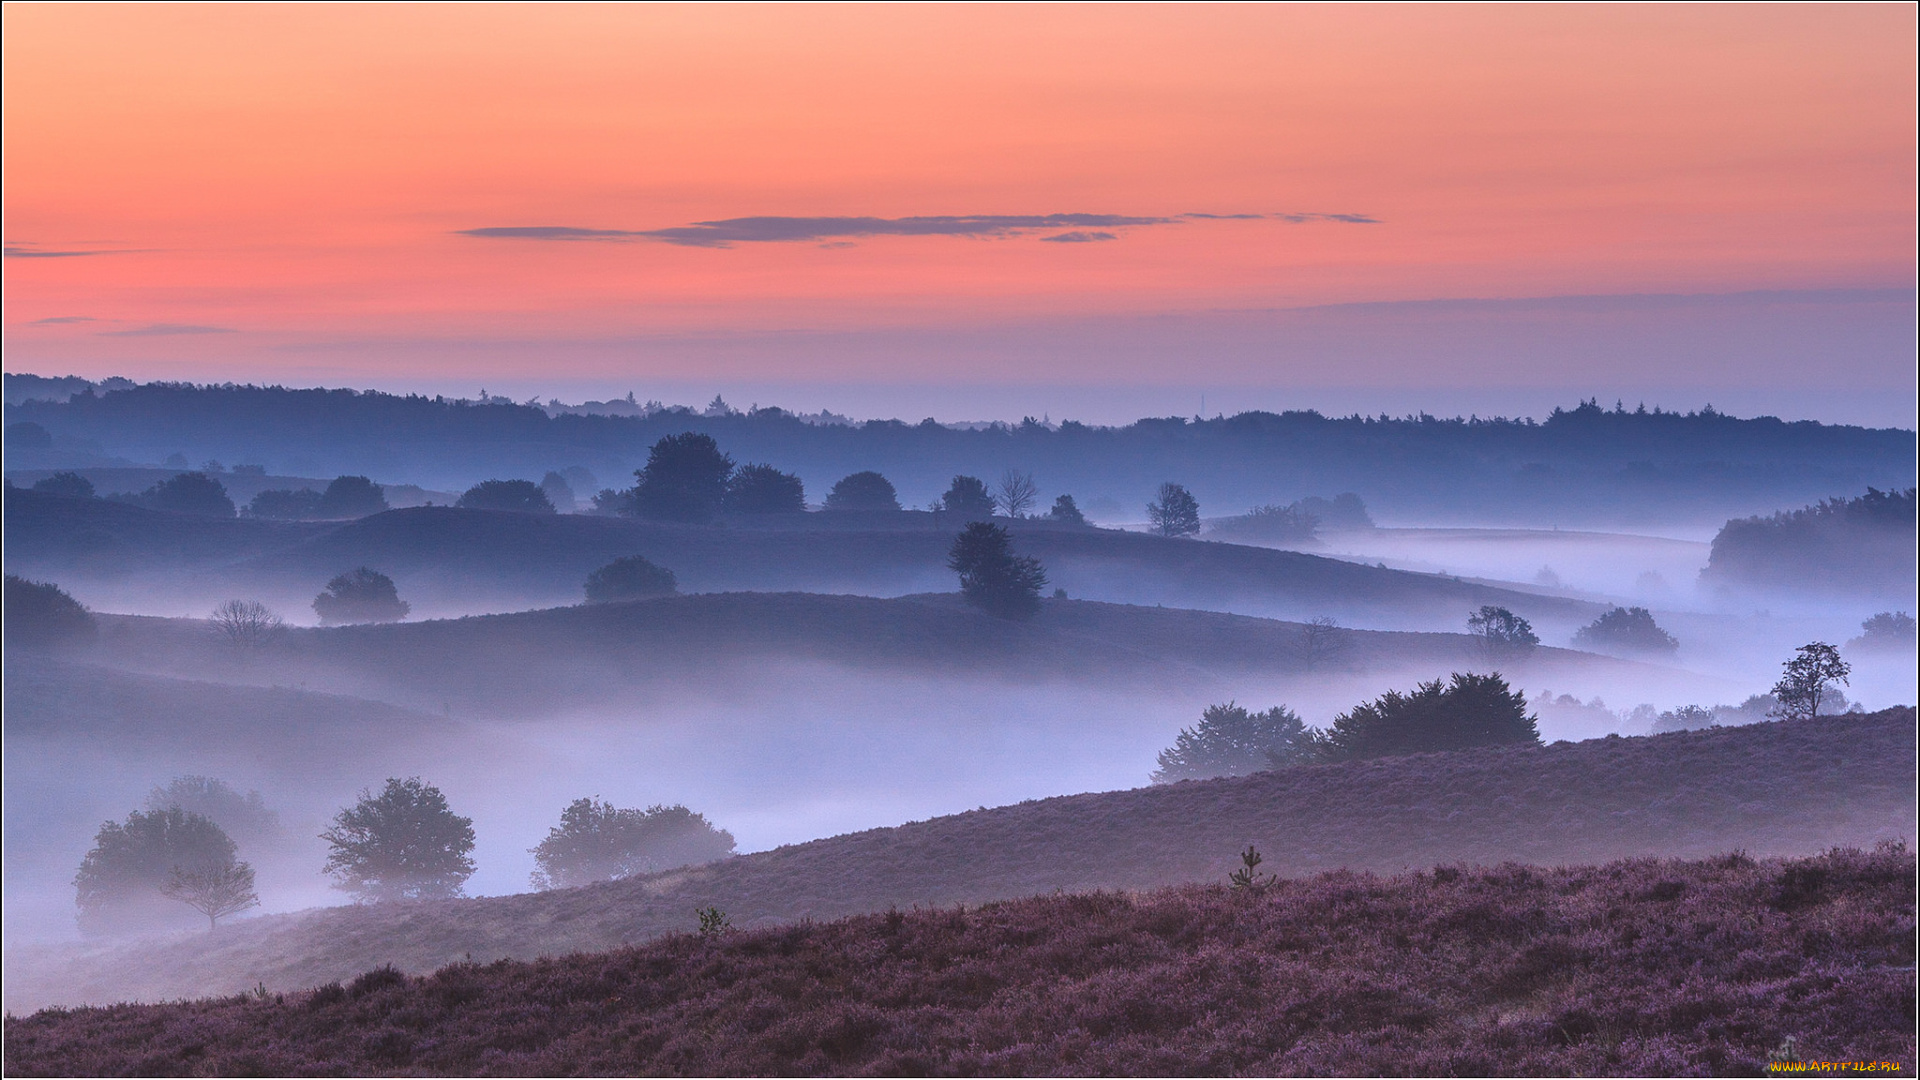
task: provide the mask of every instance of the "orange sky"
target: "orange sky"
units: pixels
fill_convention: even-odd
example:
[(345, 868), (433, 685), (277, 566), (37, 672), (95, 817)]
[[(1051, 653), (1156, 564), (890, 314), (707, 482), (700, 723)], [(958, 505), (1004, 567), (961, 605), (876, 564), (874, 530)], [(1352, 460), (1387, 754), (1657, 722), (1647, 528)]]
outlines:
[[(269, 379), (300, 350), (369, 348), (368, 373), (479, 364), (507, 372), (553, 343), (771, 332), (938, 334), (1043, 321), (1405, 300), (1911, 287), (1914, 257), (1915, 7), (790, 7), (131, 6), (7, 4), (5, 25), (5, 327), (10, 369)], [(742, 217), (901, 217), (1065, 214), (1168, 218), (1191, 213), (1268, 215), (1105, 228), (1112, 241), (1051, 243), (1061, 227), (984, 236), (870, 236), (690, 248), (641, 237), (567, 241), (473, 237), (459, 230), (536, 225), (641, 232)], [(698, 378), (704, 359), (665, 350), (640, 361), (581, 352), (569, 373)], [(769, 349), (728, 363), (732, 372), (861, 379), (886, 372)], [(1064, 347), (1006, 374), (1099, 381), (1098, 361)], [(1375, 223), (1280, 220), (1275, 214), (1361, 214)], [(446, 341), (489, 342), (484, 362), (437, 348)]]

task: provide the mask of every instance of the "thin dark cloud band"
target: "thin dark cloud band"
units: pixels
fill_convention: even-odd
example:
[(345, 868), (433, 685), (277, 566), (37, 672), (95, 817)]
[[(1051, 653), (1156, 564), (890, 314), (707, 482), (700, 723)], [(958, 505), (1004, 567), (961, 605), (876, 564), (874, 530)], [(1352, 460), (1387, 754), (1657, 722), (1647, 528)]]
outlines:
[(834, 242), (877, 236), (937, 236), (987, 238), (1019, 236), (1036, 231), (1068, 230), (1041, 240), (1062, 243), (1105, 241), (1119, 238), (1108, 229), (1167, 225), (1202, 219), (1223, 220), (1275, 219), (1295, 223), (1314, 221), (1373, 224), (1377, 219), (1357, 214), (1288, 213), (1273, 214), (1184, 214), (1168, 217), (1067, 213), (1038, 215), (934, 215), (897, 218), (756, 216), (696, 222), (689, 225), (649, 230), (629, 230), (550, 225), (481, 227), (456, 231), (458, 235), (487, 239), (608, 242), (653, 241), (688, 247), (725, 248), (744, 243)]

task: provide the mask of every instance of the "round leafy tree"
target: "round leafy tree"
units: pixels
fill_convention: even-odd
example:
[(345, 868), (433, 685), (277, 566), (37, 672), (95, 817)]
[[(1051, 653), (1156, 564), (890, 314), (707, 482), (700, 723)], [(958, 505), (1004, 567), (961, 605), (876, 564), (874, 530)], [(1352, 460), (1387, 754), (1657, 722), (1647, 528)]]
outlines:
[(618, 559), (595, 570), (587, 578), (585, 584), (586, 599), (591, 604), (653, 597), (674, 594), (677, 590), (676, 578), (672, 572), (638, 555)]
[(1778, 703), (1774, 714), (1786, 719), (1806, 719), (1819, 716), (1822, 700), (1844, 699), (1837, 690), (1829, 691), (1829, 683), (1848, 684), (1851, 668), (1834, 646), (1821, 642), (1813, 642), (1798, 649), (1794, 657), (1783, 665), (1783, 675), (1773, 688), (1772, 692)]
[(1846, 642), (1848, 650), (1887, 651), (1913, 651), (1920, 636), (1916, 632), (1916, 619), (1903, 611), (1877, 613), (1861, 623), (1862, 635)]
[(382, 488), (367, 477), (342, 475), (330, 482), (318, 501), (316, 516), (329, 519), (359, 518), (389, 510)]
[(1315, 738), (1296, 714), (1281, 705), (1256, 714), (1231, 702), (1206, 708), (1198, 725), (1180, 730), (1173, 746), (1158, 754), (1158, 767), (1150, 778), (1156, 783), (1224, 776), (1240, 776), (1310, 760), (1315, 749)]
[(167, 785), (153, 788), (145, 800), (149, 811), (161, 811), (174, 808), (205, 817), (214, 822), (240, 847), (257, 856), (262, 848), (277, 843), (285, 836), (276, 812), (266, 806), (259, 791), (240, 792), (222, 780), (201, 775), (188, 775), (176, 778)]
[(799, 476), (781, 471), (769, 464), (756, 464), (743, 467), (734, 473), (729, 481), (725, 498), (725, 508), (730, 513), (748, 515), (783, 514), (799, 514), (806, 510), (803, 482)]
[(34, 483), (32, 489), (38, 492), (74, 498), (93, 498), (96, 494), (94, 486), (89, 480), (77, 473), (69, 471), (57, 472)]
[(661, 520), (700, 523), (711, 521), (723, 508), (733, 467), (732, 459), (720, 451), (713, 437), (704, 434), (688, 432), (659, 439), (650, 450), (647, 465), (636, 473), (637, 483), (629, 503), (632, 513)]
[(86, 609), (55, 584), (34, 582), (8, 573), (4, 578), (4, 614), (6, 638), (9, 644), (29, 646), (49, 646), (79, 644), (92, 640), (96, 633), (94, 618)]
[(235, 843), (208, 817), (173, 806), (146, 812), (133, 811), (123, 823), (103, 822), (74, 879), (78, 924), (88, 934), (122, 931), (148, 931), (178, 924), (180, 914), (162, 891), (175, 869), (225, 868), (235, 866)]
[(1469, 616), (1468, 622), (1469, 634), (1474, 638), (1475, 648), (1489, 662), (1525, 656), (1540, 644), (1540, 640), (1533, 630), (1529, 621), (1506, 608), (1488, 605)]
[(1155, 498), (1146, 508), (1154, 532), (1162, 536), (1173, 537), (1196, 535), (1200, 530), (1201, 522), (1198, 503), (1190, 491), (1180, 484), (1168, 482), (1160, 485)]
[(323, 624), (377, 623), (399, 621), (410, 612), (410, 605), (398, 598), (396, 584), (387, 575), (363, 566), (331, 579), (323, 592), (316, 597), (312, 605)]
[(1637, 607), (1628, 608), (1615, 606), (1575, 633), (1574, 643), (1602, 651), (1650, 654), (1670, 654), (1677, 650), (1678, 642), (1658, 625), (1647, 608)]
[(1360, 705), (1337, 717), (1325, 734), (1325, 756), (1337, 760), (1367, 758), (1500, 745), (1538, 744), (1537, 722), (1529, 713), (1524, 695), (1511, 689), (1500, 675), (1453, 674), (1449, 682), (1437, 680), (1419, 685), (1410, 695), (1391, 690), (1374, 702)]
[(469, 488), (456, 503), (461, 508), (548, 514), (556, 513), (555, 508), (545, 493), (538, 485), (526, 480), (487, 480)]
[(952, 479), (949, 489), (941, 496), (941, 510), (969, 521), (991, 519), (994, 515), (996, 504), (984, 481), (976, 477), (956, 474)]
[(645, 810), (619, 808), (587, 798), (576, 799), (563, 810), (561, 821), (532, 852), (538, 867), (530, 879), (537, 889), (565, 888), (716, 860), (734, 853), (735, 841), (728, 831), (714, 827), (704, 816), (680, 805), (656, 805)]
[(144, 501), (155, 509), (201, 516), (228, 518), (235, 516), (235, 506), (223, 485), (202, 472), (184, 472), (156, 484), (145, 493)]
[(329, 829), (320, 835), (332, 848), (323, 870), (335, 877), (335, 887), (351, 893), (362, 902), (451, 898), (462, 895), (464, 883), (477, 868), (469, 855), (476, 843), (471, 819), (453, 814), (442, 791), (415, 778), (403, 780), (390, 778), (378, 796), (367, 790), (356, 805), (339, 811)]
[(1027, 618), (1038, 612), (1041, 590), (1048, 580), (1037, 558), (1013, 555), (1010, 536), (1004, 527), (985, 522), (971, 522), (956, 538), (950, 552), (948, 566), (959, 574), (962, 593), (968, 601), (990, 614), (1003, 618)]
[(894, 485), (879, 473), (872, 471), (861, 471), (843, 478), (834, 485), (824, 503), (825, 509), (838, 512), (898, 512), (901, 508)]
[(1052, 507), (1047, 516), (1049, 520), (1061, 524), (1084, 527), (1089, 524), (1070, 493), (1057, 496)]
[(286, 489), (261, 490), (248, 503), (247, 514), (252, 517), (285, 520), (302, 520), (321, 517), (322, 494), (306, 488), (296, 490)]

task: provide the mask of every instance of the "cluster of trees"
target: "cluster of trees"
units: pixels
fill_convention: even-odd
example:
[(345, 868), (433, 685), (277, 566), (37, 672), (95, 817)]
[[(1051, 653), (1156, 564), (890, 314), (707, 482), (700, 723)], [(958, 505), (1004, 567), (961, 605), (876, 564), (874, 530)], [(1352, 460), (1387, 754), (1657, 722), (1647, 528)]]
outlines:
[(383, 573), (364, 566), (333, 577), (311, 604), (323, 625), (394, 622), (405, 618), (410, 611), (410, 603), (400, 599), (394, 581)]
[(1870, 487), (1864, 495), (1849, 499), (1829, 499), (1794, 511), (1728, 521), (1714, 538), (1703, 580), (1800, 589), (1912, 588), (1916, 529), (1916, 489), (1883, 491)]
[(1244, 514), (1216, 520), (1211, 524), (1210, 534), (1226, 539), (1239, 539), (1257, 541), (1300, 541), (1312, 539), (1322, 527), (1338, 530), (1371, 529), (1374, 524), (1359, 495), (1347, 491), (1331, 499), (1311, 496), (1283, 505), (1265, 505), (1256, 507)]
[[(186, 904), (216, 926), (219, 919), (259, 905), (253, 866), (237, 857), (242, 849), (261, 851), (285, 839), (278, 821), (256, 791), (243, 796), (220, 780), (190, 775), (152, 792), (146, 810), (133, 811), (124, 822), (103, 822), (74, 879), (78, 923), (88, 933), (153, 929), (168, 925), (166, 902)], [(476, 866), (471, 856), (476, 841), (471, 819), (454, 813), (442, 790), (417, 778), (389, 778), (380, 791), (364, 790), (356, 803), (340, 810), (322, 836), (330, 847), (323, 869), (337, 887), (364, 903), (443, 899), (461, 896)], [(561, 821), (535, 849), (534, 885), (542, 889), (565, 888), (723, 858), (735, 852), (733, 835), (682, 805), (630, 809), (583, 797), (562, 810)]]
[(45, 648), (83, 644), (94, 640), (98, 632), (93, 616), (85, 607), (55, 584), (31, 581), (17, 575), (5, 574), (4, 579), (4, 609), (6, 642), (10, 647)]
[(1468, 632), (1473, 641), (1475, 652), (1489, 664), (1526, 657), (1541, 643), (1528, 620), (1503, 607), (1490, 605), (1485, 605), (1469, 615), (1467, 622)]
[(389, 510), (384, 490), (367, 477), (342, 475), (330, 482), (324, 491), (316, 492), (310, 488), (265, 490), (257, 493), (249, 503), (246, 512), (251, 517), (286, 520), (335, 520), (359, 518)]
[[(383, 488), (365, 476), (342, 475), (330, 482), (322, 492), (308, 488), (263, 490), (254, 495), (244, 510), (245, 516), (276, 520), (343, 520), (367, 516), (390, 509)], [(223, 468), (212, 461), (204, 470), (177, 473), (137, 493), (118, 492), (107, 496), (108, 500), (159, 510), (207, 517), (230, 518), (240, 512), (224, 485), (211, 474)], [(33, 491), (72, 498), (98, 498), (93, 482), (76, 472), (62, 470), (33, 483)]]
[(1197, 726), (1180, 730), (1172, 747), (1161, 752), (1152, 779), (1155, 783), (1247, 774), (1298, 765), (1506, 745), (1538, 745), (1537, 723), (1523, 694), (1511, 688), (1499, 674), (1454, 673), (1449, 679), (1423, 683), (1407, 694), (1394, 690), (1342, 713), (1324, 730), (1310, 727), (1283, 705), (1256, 713), (1231, 702), (1206, 708)]
[(1576, 632), (1573, 639), (1575, 644), (1605, 652), (1649, 656), (1671, 655), (1677, 651), (1679, 642), (1659, 626), (1646, 608), (1616, 606)]
[(674, 594), (677, 590), (677, 580), (672, 571), (657, 565), (640, 555), (616, 559), (590, 573), (583, 586), (588, 603), (603, 603), (646, 598)]

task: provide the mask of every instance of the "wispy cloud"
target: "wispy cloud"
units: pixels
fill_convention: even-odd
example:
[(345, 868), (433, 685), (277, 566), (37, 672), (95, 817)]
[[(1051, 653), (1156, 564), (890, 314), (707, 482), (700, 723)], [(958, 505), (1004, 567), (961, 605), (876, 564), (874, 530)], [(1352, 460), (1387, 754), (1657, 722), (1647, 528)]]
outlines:
[(49, 317), (31, 321), (26, 325), (57, 325), (99, 321), (91, 317), (81, 316), (60, 316), (56, 317)]
[(221, 327), (187, 324), (163, 323), (154, 323), (146, 326), (124, 330), (101, 332), (100, 336), (133, 337), (214, 334), (236, 333), (234, 329)]
[(72, 258), (119, 254), (136, 253), (143, 249), (77, 249), (71, 250), (45, 249), (29, 244), (5, 245), (0, 251), (7, 258)]
[(1075, 213), (1033, 215), (935, 215), (898, 218), (757, 216), (697, 222), (688, 225), (650, 230), (621, 230), (559, 226), (490, 227), (460, 230), (458, 234), (480, 238), (567, 241), (653, 241), (688, 247), (726, 248), (743, 243), (813, 242), (884, 236), (939, 236), (985, 238), (1013, 236), (1041, 230), (1107, 228), (1177, 224), (1181, 218)]
[(1071, 231), (1055, 235), (1040, 237), (1041, 242), (1062, 243), (1082, 243), (1118, 240), (1117, 234), (1103, 231)]
[(1275, 219), (1291, 223), (1304, 223), (1318, 221), (1357, 224), (1381, 224), (1381, 220), (1367, 215), (1346, 213), (1317, 213), (1281, 212), (1270, 215)]

